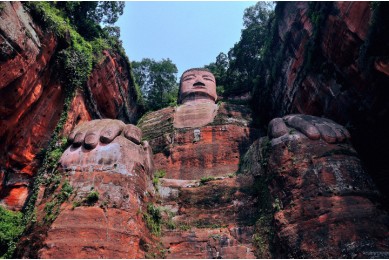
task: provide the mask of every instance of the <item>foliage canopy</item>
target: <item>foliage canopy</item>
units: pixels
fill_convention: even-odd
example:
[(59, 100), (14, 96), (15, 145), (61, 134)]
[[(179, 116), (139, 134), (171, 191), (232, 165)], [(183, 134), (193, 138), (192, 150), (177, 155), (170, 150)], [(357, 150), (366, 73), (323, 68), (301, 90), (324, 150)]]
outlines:
[(54, 3), (58, 9), (62, 10), (76, 28), (79, 33), (88, 39), (92, 39), (101, 35), (103, 32), (99, 24), (112, 25), (118, 20), (119, 16), (123, 14), (125, 3), (122, 1), (59, 1)]
[[(245, 10), (243, 18), (244, 29), (242, 31), (240, 41), (238, 42), (229, 50), (228, 55), (221, 53), (216, 57), (216, 62), (210, 64), (205, 66), (212, 71), (215, 75), (219, 89), (223, 86), (226, 95), (240, 93), (251, 90), (258, 82), (259, 68), (261, 66), (267, 40), (269, 37), (268, 32), (269, 22), (274, 15), (274, 4), (269, 2), (259, 2)], [(218, 94), (222, 94), (219, 90)]]
[(178, 87), (176, 75), (178, 71), (176, 65), (169, 59), (163, 59), (160, 61), (156, 61), (145, 57), (141, 62), (132, 62), (133, 73), (134, 73), (136, 83), (140, 86), (144, 98), (146, 110), (157, 110), (170, 105), (175, 105), (177, 102)]
[(24, 228), (22, 224), (22, 212), (15, 212), (7, 210), (0, 206), (0, 258), (10, 258), (12, 255), (8, 252), (12, 252), (16, 245), (16, 241), (21, 234), (23, 232)]

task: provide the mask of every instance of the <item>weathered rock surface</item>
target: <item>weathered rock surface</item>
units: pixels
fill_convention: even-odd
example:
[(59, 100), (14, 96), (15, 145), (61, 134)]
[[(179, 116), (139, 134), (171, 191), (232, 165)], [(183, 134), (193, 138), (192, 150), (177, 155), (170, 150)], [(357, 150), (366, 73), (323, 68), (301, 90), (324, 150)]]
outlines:
[(1, 171), (3, 177), (1, 181), (5, 184), (2, 190), (2, 199), (11, 209), (21, 209), (25, 199), (32, 176), (36, 172), (37, 166), (33, 159), (38, 152), (47, 142), (59, 118), (64, 98), (64, 94), (60, 86), (55, 80), (51, 80), (52, 73), (48, 67), (56, 49), (57, 43), (56, 39), (52, 33), (43, 32), (39, 26), (35, 25), (31, 18), (25, 11), (21, 3), (17, 2), (3, 2), (4, 7), (0, 16), (0, 41), (1, 46), (0, 79), (0, 134), (0, 144), (2, 151), (0, 158)]
[[(189, 127), (204, 119), (202, 109), (208, 108), (212, 104), (200, 103), (196, 109), (184, 105), (177, 108), (168, 108), (148, 114), (141, 119), (139, 125), (154, 151), (154, 160), (155, 168), (166, 173), (165, 178), (160, 179), (158, 189), (162, 207), (165, 213), (163, 220), (171, 225), (164, 225), (161, 237), (164, 255), (168, 258), (254, 258), (257, 249), (253, 239), (258, 212), (257, 207), (257, 199), (253, 190), (253, 181), (251, 177), (235, 177), (240, 158), (247, 149), (251, 142), (258, 138), (260, 131), (251, 127), (250, 110), (244, 106), (222, 103), (215, 112), (210, 108), (214, 118), (208, 124), (195, 127)], [(176, 114), (186, 110), (190, 115), (185, 117), (185, 128)]]
[[(23, 251), (18, 252), (18, 257), (59, 258), (144, 258), (152, 237), (145, 224), (142, 212), (146, 210), (146, 204), (152, 200), (151, 171), (148, 158), (151, 154), (150, 148), (135, 143), (120, 135), (110, 144), (99, 143), (94, 150), (88, 150), (81, 146), (77, 147), (71, 146), (65, 151), (61, 158), (61, 173), (63, 177), (63, 182), (67, 181), (73, 190), (72, 195), (67, 202), (61, 205), (57, 216), (51, 225), (47, 220), (52, 212), (48, 211), (48, 205), (52, 205), (58, 195), (59, 191), (45, 198), (45, 191), (40, 192), (43, 198), (38, 204), (38, 222), (42, 220), (42, 226), (46, 226), (46, 231), (39, 230), (39, 224), (36, 225), (35, 232), (40, 232), (40, 241), (26, 244)], [(38, 235), (33, 231), (28, 237), (23, 238), (22, 242), (33, 238)]]
[(274, 215), (275, 223), (276, 244), (278, 248), (279, 257), (310, 258), (387, 258), (389, 254), (389, 242), (388, 238), (389, 226), (389, 215), (380, 208), (377, 201), (378, 191), (370, 178), (364, 171), (355, 150), (347, 143), (330, 144), (322, 140), (310, 140), (296, 130), (293, 134), (287, 134), (271, 140), (271, 150), (268, 165), (268, 176), (272, 178), (270, 187), (274, 205), (277, 211)]
[[(334, 119), (339, 122), (344, 123), (352, 118), (350, 113), (356, 104), (351, 97), (362, 98), (361, 94), (368, 93), (369, 83), (358, 63), (360, 51), (368, 33), (370, 20), (372, 15), (369, 2), (341, 2), (321, 4), (326, 7), (319, 10), (321, 12), (310, 10), (309, 2), (303, 3), (286, 3), (281, 6), (278, 28), (279, 45), (283, 44), (287, 45), (282, 68), (276, 75), (280, 76), (272, 87), (271, 95), (273, 108), (269, 110), (273, 117), (294, 113), (302, 113), (314, 115), (320, 115)], [(315, 47), (319, 49), (320, 57), (313, 57), (313, 59), (323, 59), (323, 69), (316, 68), (304, 72), (303, 64), (307, 62), (307, 51), (309, 39), (315, 30), (320, 33), (320, 45)], [(322, 26), (319, 30), (309, 17), (309, 12), (315, 12), (324, 17)]]
[[(54, 59), (61, 45), (67, 45), (59, 42), (52, 32), (42, 29), (25, 10), (20, 2), (4, 2), (0, 17), (0, 146), (2, 151), (0, 155), (0, 203), (11, 209), (21, 210), (40, 163), (37, 154), (46, 147), (59, 120), (63, 109), (65, 94), (65, 88), (58, 80), (61, 68), (57, 68)], [(96, 66), (87, 84), (91, 90), (88, 96), (84, 92), (78, 91), (71, 103), (62, 135), (67, 136), (77, 123), (101, 117), (119, 118), (126, 122), (135, 122), (139, 114), (135, 91), (127, 63), (120, 55), (105, 51), (102, 62)]]
[[(263, 120), (266, 116), (269, 121), (273, 118), (295, 113), (301, 113), (329, 118), (347, 127), (350, 131), (354, 145), (371, 174), (384, 194), (389, 195), (386, 188), (389, 182), (387, 162), (389, 140), (387, 136), (389, 129), (386, 123), (389, 119), (389, 90), (385, 87), (389, 84), (388, 69), (388, 39), (383, 32), (387, 30), (388, 19), (386, 15), (389, 9), (387, 3), (383, 3), (379, 8), (375, 8), (371, 2), (329, 2), (325, 3), (290, 2), (279, 4), (277, 10), (276, 40), (273, 46), (272, 52), (274, 64), (280, 63), (266, 93), (260, 87), (254, 99), (267, 106), (265, 111), (262, 105), (255, 104), (256, 114)], [(268, 73), (272, 75), (270, 67)]]
[(150, 243), (150, 238), (147, 237), (147, 229), (144, 224), (141, 215), (136, 213), (113, 208), (103, 209), (97, 206), (89, 207), (78, 207), (73, 210), (71, 204), (66, 207), (62, 207), (61, 213), (51, 227), (47, 238), (44, 242), (44, 248), (39, 251), (38, 258), (72, 258), (144, 258), (144, 244)]
[(128, 123), (134, 123), (138, 118), (140, 113), (138, 104), (137, 103), (137, 94), (131, 80), (132, 78), (129, 65), (123, 57), (115, 53), (111, 53), (107, 51), (103, 51), (103, 61), (95, 67), (87, 83), (87, 87), (89, 90), (91, 95), (89, 99), (93, 112), (97, 114), (99, 118), (106, 118), (119, 119)]
[(253, 236), (258, 215), (257, 205), (257, 199), (252, 192), (252, 178), (239, 178), (232, 175), (228, 177), (222, 177), (207, 182), (193, 181), (186, 181), (174, 179), (160, 179), (159, 192), (162, 201), (161, 205), (171, 215), (166, 217), (168, 222), (174, 223), (174, 228), (165, 227), (162, 233), (161, 240), (167, 258), (255, 258), (256, 247), (253, 242)]
[(199, 127), (204, 126), (212, 122), (217, 113), (218, 106), (214, 103), (206, 102), (201, 103), (184, 104), (177, 107), (175, 112), (174, 117), (173, 123), (175, 128), (188, 128)]
[(216, 115), (212, 123), (201, 127), (187, 128), (174, 128), (173, 121), (175, 110), (171, 107), (147, 114), (140, 120), (139, 127), (142, 129), (145, 139), (149, 141), (154, 153), (154, 161), (156, 169), (165, 170), (167, 174), (166, 178), (183, 179), (197, 179), (208, 176), (224, 176), (237, 171), (240, 157), (246, 150), (251, 142), (259, 137), (259, 131), (251, 126), (250, 110), (245, 106), (222, 103), (219, 107)]
[[(140, 140), (142, 135), (134, 129), (120, 130), (113, 143), (100, 142), (91, 150), (85, 148), (82, 135), (71, 139), (77, 144), (68, 148), (61, 160), (61, 174), (58, 186), (41, 186), (37, 202), (36, 221), (19, 243), (16, 258), (143, 258), (152, 256), (172, 258), (266, 258), (270, 257), (319, 258), (389, 258), (389, 218), (379, 201), (378, 190), (362, 168), (356, 152), (345, 140), (348, 136), (339, 136), (327, 129), (311, 133), (315, 140), (310, 140), (289, 125), (301, 126), (300, 121), (286, 118), (273, 122), (278, 128), (270, 127), (271, 143), (265, 138), (257, 140), (263, 134), (252, 126), (252, 112), (243, 105), (202, 103), (202, 96), (188, 96), (186, 102), (197, 101), (200, 108), (193, 110), (186, 104), (177, 108), (167, 108), (145, 115), (139, 125), (154, 151), (153, 159), (149, 147)], [(377, 171), (371, 171), (384, 187), (387, 183), (387, 121), (388, 117), (387, 88), (389, 69), (387, 58), (382, 51), (373, 59), (374, 70), (370, 76), (361, 65), (363, 50), (369, 43), (371, 33), (369, 25), (373, 16), (369, 2), (353, 2), (319, 3), (328, 7), (325, 12), (314, 15), (325, 15), (320, 30), (309, 16), (309, 2), (282, 3), (278, 28), (279, 42), (287, 44), (286, 50), (276, 82), (269, 91), (270, 107), (261, 107), (269, 118), (297, 112), (330, 117), (340, 123), (354, 126), (351, 130), (358, 149), (372, 154), (369, 163), (378, 162)], [(63, 87), (56, 79), (54, 59), (60, 45), (53, 34), (44, 31), (25, 13), (20, 3), (6, 2), (0, 16), (0, 142), (0, 197), (1, 203), (12, 209), (21, 209), (27, 196), (38, 166), (36, 155), (41, 148), (46, 146), (62, 112), (65, 95)], [(94, 69), (84, 92), (78, 91), (73, 99), (62, 134), (66, 136), (81, 122), (97, 118), (118, 118), (126, 122), (135, 122), (137, 115), (136, 94), (131, 84), (128, 64), (121, 56), (105, 51), (102, 60)], [(161, 238), (154, 237), (145, 222), (144, 214), (150, 202), (160, 206), (163, 220)], [(306, 69), (307, 45), (315, 31), (320, 33), (319, 50), (320, 68)], [(157, 195), (152, 187), (153, 161), (157, 169), (166, 171), (166, 178), (159, 179)], [(71, 195), (62, 204), (65, 183), (73, 188)], [(240, 161), (242, 173), (235, 177)], [(245, 95), (234, 100), (248, 100)]]

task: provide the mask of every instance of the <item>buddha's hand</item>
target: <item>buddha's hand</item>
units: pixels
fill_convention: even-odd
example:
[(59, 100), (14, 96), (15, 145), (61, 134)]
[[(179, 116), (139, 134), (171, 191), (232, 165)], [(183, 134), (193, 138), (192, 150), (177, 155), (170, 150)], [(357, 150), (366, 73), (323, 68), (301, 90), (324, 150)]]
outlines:
[(277, 138), (286, 134), (293, 134), (296, 130), (303, 134), (307, 137), (312, 140), (316, 140), (321, 138), (328, 143), (336, 143), (343, 142), (351, 137), (347, 129), (331, 120), (324, 118), (317, 117), (308, 115), (298, 114), (294, 114), (292, 115), (288, 115), (281, 118), (276, 118), (270, 121), (268, 129), (268, 134), (270, 138)]
[(142, 134), (141, 130), (137, 127), (130, 124), (126, 124), (119, 120), (107, 119), (103, 119), (99, 120), (94, 120), (87, 122), (82, 123), (76, 126), (69, 136), (68, 141), (73, 147), (77, 147), (82, 146), (87, 149), (92, 149), (96, 147), (99, 143), (107, 144), (112, 142), (117, 136), (122, 135), (129, 140), (137, 144), (141, 143)]

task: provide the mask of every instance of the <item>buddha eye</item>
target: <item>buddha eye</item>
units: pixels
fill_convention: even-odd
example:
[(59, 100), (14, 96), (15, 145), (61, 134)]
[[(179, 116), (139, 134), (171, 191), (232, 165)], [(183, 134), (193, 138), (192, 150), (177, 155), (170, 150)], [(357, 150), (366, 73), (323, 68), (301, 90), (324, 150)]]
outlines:
[(208, 77), (203, 77), (204, 80), (211, 81), (213, 82), (214, 80), (212, 78)]
[(191, 80), (195, 78), (194, 76), (187, 76), (189, 77), (185, 77), (183, 81), (187, 81)]

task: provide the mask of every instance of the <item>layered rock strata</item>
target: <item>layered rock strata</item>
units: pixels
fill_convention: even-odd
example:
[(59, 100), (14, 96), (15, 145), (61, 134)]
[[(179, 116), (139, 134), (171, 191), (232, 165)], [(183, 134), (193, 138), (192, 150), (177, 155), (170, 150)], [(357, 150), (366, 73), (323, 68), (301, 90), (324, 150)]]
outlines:
[(224, 177), (220, 177), (210, 181), (167, 179), (160, 179), (159, 192), (161, 199), (161, 205), (168, 213), (165, 218), (167, 222), (173, 223), (173, 227), (169, 226), (164, 227), (161, 238), (166, 258), (211, 258), (248, 259), (255, 258), (256, 247), (253, 242), (253, 236), (255, 232), (255, 223), (258, 216), (257, 199), (252, 192), (252, 179), (231, 175)]
[(0, 132), (0, 145), (2, 149), (0, 156), (0, 177), (2, 196), (2, 202), (14, 209), (21, 209), (28, 194), (28, 189), (38, 165), (34, 160), (37, 153), (47, 142), (59, 119), (64, 99), (64, 94), (59, 83), (51, 77), (50, 62), (57, 47), (57, 40), (53, 34), (45, 32), (34, 23), (32, 19), (19, 2), (4, 2), (0, 17), (0, 42), (1, 46), (0, 77)]

